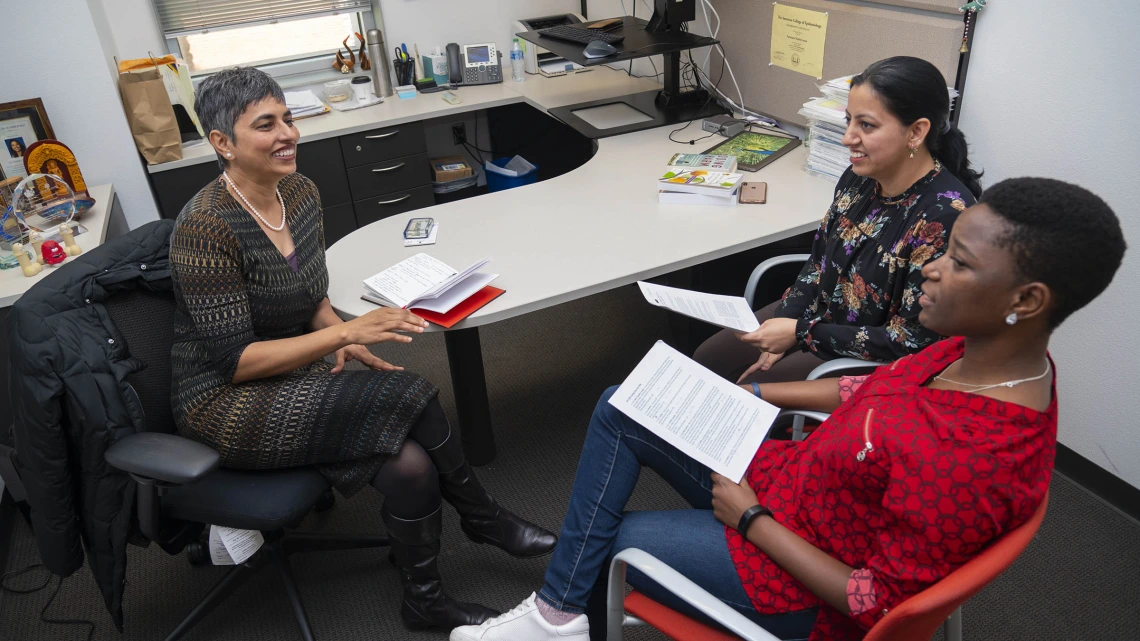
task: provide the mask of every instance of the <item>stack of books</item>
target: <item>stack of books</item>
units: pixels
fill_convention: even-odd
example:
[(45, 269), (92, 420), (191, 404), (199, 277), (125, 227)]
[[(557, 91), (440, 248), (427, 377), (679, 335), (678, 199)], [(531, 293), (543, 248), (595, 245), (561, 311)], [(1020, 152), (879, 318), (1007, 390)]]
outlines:
[(657, 181), (659, 202), (666, 204), (685, 204), (727, 206), (735, 206), (743, 175), (735, 172), (737, 161), (735, 156), (698, 154), (675, 154), (669, 161), (666, 171)]
[(808, 119), (808, 131), (804, 145), (809, 148), (805, 163), (805, 170), (809, 173), (837, 180), (850, 165), (849, 150), (841, 143), (846, 127), (845, 114), (850, 87), (851, 75), (829, 81), (820, 87), (823, 96), (807, 101), (798, 113)]

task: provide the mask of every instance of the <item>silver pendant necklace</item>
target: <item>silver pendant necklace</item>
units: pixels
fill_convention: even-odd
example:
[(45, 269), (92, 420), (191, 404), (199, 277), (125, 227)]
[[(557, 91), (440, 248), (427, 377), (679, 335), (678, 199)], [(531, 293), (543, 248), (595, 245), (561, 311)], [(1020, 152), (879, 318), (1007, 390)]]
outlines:
[(223, 175), (230, 186), (252, 213), (266, 225), (270, 229), (274, 231), (282, 231), (285, 225), (285, 206), (279, 188), (275, 191), (281, 207), (282, 217), (280, 225), (276, 226), (269, 223), (262, 215), (248, 200), (237, 187), (234, 181), (229, 177), (227, 172), (223, 171)]
[(1012, 380), (994, 384), (975, 384), (960, 382), (945, 378), (938, 374), (934, 378), (941, 381), (965, 387), (970, 387), (975, 389), (969, 390), (973, 393), (977, 393), (982, 391), (1004, 386), (1010, 388), (1023, 383), (1039, 380), (1048, 375), (1051, 369), (1050, 363), (1046, 360), (1046, 366), (1044, 371), (1039, 375), (1032, 377)]

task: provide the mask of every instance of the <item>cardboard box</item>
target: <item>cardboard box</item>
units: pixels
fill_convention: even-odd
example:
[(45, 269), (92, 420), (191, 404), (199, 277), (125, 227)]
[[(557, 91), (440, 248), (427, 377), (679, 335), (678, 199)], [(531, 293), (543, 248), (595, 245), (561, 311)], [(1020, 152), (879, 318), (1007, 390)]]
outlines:
[(449, 156), (430, 159), (433, 178), (433, 182), (446, 182), (470, 176), (473, 174), (473, 170), (466, 160), (463, 156)]

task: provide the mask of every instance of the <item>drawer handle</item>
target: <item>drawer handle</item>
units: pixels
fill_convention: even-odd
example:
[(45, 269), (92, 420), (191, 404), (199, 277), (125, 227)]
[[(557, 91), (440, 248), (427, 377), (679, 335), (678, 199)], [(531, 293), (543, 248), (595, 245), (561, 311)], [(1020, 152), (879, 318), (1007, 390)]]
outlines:
[(375, 173), (386, 172), (391, 171), (402, 167), (406, 165), (406, 162), (402, 162), (397, 165), (385, 168), (376, 168), (371, 171)]
[(366, 139), (380, 139), (392, 136), (398, 134), (399, 130), (398, 129), (384, 134), (374, 135), (365, 136)]
[(402, 197), (390, 200), (382, 201), (378, 201), (377, 204), (381, 205), (392, 204), (397, 203), (410, 198), (411, 194), (407, 194)]

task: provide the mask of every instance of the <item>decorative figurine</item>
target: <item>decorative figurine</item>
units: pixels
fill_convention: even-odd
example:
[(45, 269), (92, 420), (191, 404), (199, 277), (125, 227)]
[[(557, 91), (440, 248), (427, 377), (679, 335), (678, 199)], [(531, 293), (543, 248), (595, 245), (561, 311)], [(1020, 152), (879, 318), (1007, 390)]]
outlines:
[(29, 234), (29, 243), (32, 247), (34, 251), (34, 259), (41, 265), (45, 264), (42, 256), (42, 251), (43, 239), (39, 232), (35, 231), (31, 231)]
[(353, 51), (347, 45), (348, 39), (353, 36), (350, 35), (345, 38), (342, 45), (348, 54), (347, 58), (338, 50), (335, 57), (333, 67), (342, 73), (347, 74), (351, 73), (356, 63), (356, 57)]
[[(94, 203), (89, 194), (73, 152), (64, 143), (50, 139), (46, 139), (30, 144), (23, 157), (23, 164), (28, 174), (40, 173), (53, 175), (59, 178), (70, 187), (78, 207), (74, 218), (79, 219)], [(61, 185), (49, 185), (47, 180), (39, 180), (36, 185), (44, 201), (48, 201), (67, 196)]]
[(43, 271), (44, 267), (38, 263), (33, 261), (21, 243), (13, 243), (12, 249), (23, 272), (24, 276), (29, 277), (35, 276)]
[(76, 256), (82, 253), (83, 249), (75, 242), (73, 231), (70, 226), (65, 223), (59, 226), (59, 233), (65, 244), (64, 251), (69, 256)]
[(68, 257), (64, 250), (56, 241), (48, 240), (43, 243), (42, 248), (42, 256), (43, 262), (47, 265), (56, 265), (61, 263)]

